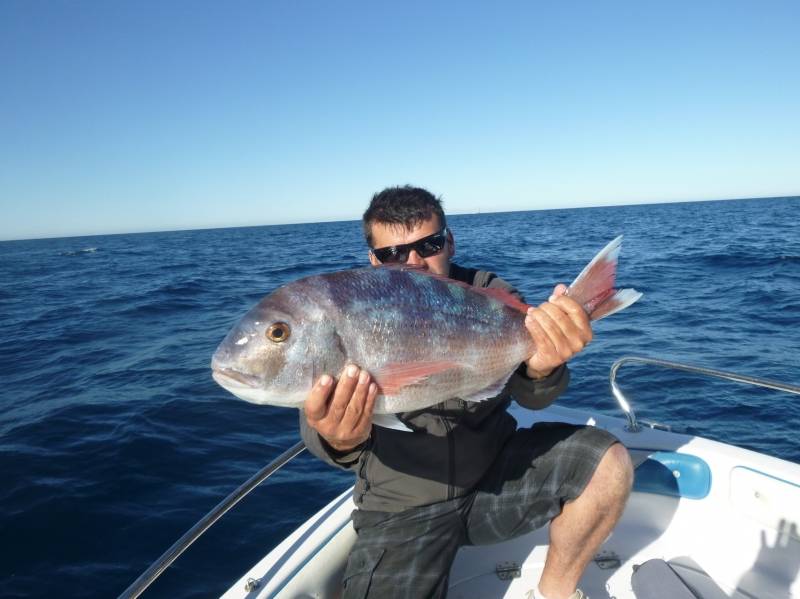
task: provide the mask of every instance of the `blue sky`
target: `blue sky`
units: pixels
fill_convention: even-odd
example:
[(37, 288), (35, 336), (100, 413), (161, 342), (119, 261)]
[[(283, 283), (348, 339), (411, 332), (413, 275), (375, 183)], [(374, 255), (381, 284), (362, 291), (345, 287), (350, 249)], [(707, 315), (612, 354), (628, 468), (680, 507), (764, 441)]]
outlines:
[(116, 2), (3, 0), (0, 9), (0, 239), (354, 219), (359, 217), (372, 193), (387, 185), (414, 183), (441, 194), (450, 213), (800, 194), (800, 4), (796, 2), (436, 2), (285, 1), (281, 2)]

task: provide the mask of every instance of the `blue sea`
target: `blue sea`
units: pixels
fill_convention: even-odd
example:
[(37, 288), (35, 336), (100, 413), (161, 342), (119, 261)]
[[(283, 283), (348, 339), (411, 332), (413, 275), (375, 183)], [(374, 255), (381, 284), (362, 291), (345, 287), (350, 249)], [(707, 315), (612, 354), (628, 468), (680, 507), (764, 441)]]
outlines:
[[(297, 410), (250, 405), (234, 398), (211, 380), (209, 357), (234, 322), (263, 295), (301, 276), (365, 265), (366, 255), (359, 222), (345, 222), (0, 242), (0, 595), (7, 597), (108, 597), (117, 595), (218, 501), (298, 439)], [(645, 292), (639, 304), (595, 325), (595, 341), (571, 363), (573, 380), (560, 405), (619, 414), (607, 387), (611, 362), (625, 354), (661, 357), (800, 385), (800, 197), (452, 216), (449, 221), (457, 242), (457, 263), (491, 269), (518, 287), (532, 304), (545, 300), (556, 282), (569, 283), (598, 250), (620, 233), (625, 235), (617, 283)], [(350, 477), (304, 454), (251, 494), (192, 547), (146, 592), (145, 597), (206, 597), (219, 595), (277, 542), (349, 484)], [(800, 463), (800, 397), (682, 374), (629, 365), (621, 371), (621, 381), (640, 417)]]

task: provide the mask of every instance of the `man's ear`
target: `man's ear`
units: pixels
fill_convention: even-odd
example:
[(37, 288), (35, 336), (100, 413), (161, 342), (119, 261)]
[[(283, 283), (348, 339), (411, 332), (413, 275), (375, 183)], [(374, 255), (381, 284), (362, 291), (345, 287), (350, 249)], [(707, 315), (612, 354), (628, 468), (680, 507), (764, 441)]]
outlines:
[(454, 237), (451, 231), (448, 229), (448, 239), (449, 255), (451, 259), (455, 254), (456, 247)]
[(381, 265), (381, 262), (376, 258), (371, 250), (369, 250), (368, 253), (369, 260), (372, 266), (376, 267)]

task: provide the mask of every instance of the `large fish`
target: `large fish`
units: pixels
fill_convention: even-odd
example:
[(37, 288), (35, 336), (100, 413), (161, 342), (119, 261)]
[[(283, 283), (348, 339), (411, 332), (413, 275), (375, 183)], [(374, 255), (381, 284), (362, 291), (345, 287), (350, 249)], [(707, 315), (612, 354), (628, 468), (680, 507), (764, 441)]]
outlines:
[[(421, 409), (457, 396), (467, 401), (480, 401), (498, 394), (516, 368), (536, 351), (524, 322), (527, 306), (505, 291), (478, 288), (412, 267), (395, 265), (363, 268), (308, 277), (283, 286), (260, 301), (232, 328), (212, 357), (213, 378), (237, 397), (256, 403), (300, 408), (317, 378), (324, 373), (338, 374), (347, 363), (355, 363), (370, 373), (380, 389), (374, 408), (376, 416)], [(566, 292), (582, 306), (593, 321), (618, 311), (638, 300), (641, 294), (632, 289), (614, 290), (621, 235), (602, 250), (585, 268)], [(393, 419), (376, 417), (376, 423), (387, 425)]]

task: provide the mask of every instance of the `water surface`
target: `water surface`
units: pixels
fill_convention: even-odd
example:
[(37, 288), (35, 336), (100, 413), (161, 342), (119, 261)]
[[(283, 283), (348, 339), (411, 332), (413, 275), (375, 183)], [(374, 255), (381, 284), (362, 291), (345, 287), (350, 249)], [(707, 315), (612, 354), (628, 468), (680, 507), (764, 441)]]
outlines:
[[(218, 387), (210, 378), (209, 358), (231, 325), (258, 299), (280, 285), (306, 275), (364, 265), (367, 257), (358, 222), (329, 223), (10, 242), (0, 242), (0, 467), (5, 479), (0, 491), (0, 587), (4, 596), (115, 596), (218, 501), (298, 438), (297, 411), (245, 404)], [(569, 283), (595, 253), (618, 234), (625, 234), (618, 281), (646, 293), (635, 307), (597, 324), (595, 340), (572, 364), (573, 382), (560, 404), (617, 414), (606, 380), (614, 359), (629, 354), (655, 356), (799, 384), (800, 312), (800, 198), (785, 198), (454, 216), (448, 221), (456, 237), (458, 263), (493, 270), (520, 288), (531, 303), (543, 302), (556, 282)], [(206, 597), (220, 594), (270, 548), (348, 484), (350, 477), (304, 455), (255, 491), (198, 542), (147, 592), (150, 597)], [(626, 367), (621, 379), (641, 417), (668, 423), (677, 428), (800, 462), (800, 410), (796, 396), (705, 380), (692, 375)]]

